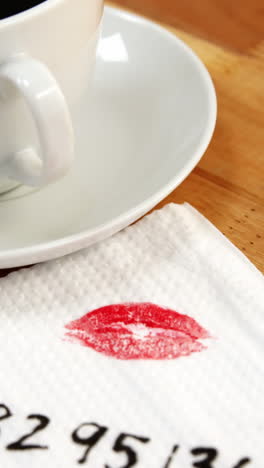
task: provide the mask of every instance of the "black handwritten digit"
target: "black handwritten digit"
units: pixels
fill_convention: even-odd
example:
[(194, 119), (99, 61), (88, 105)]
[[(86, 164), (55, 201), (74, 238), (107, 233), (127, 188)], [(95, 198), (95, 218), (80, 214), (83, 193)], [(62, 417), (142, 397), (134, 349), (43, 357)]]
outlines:
[[(119, 468), (131, 468), (131, 467), (136, 465), (138, 461), (138, 456), (134, 449), (129, 446), (129, 445), (124, 443), (125, 439), (127, 438), (131, 438), (142, 443), (146, 443), (150, 441), (150, 439), (149, 438), (123, 433), (121, 433), (116, 440), (113, 446), (113, 450), (118, 453), (123, 452), (126, 454), (127, 458), (127, 463), (123, 466)], [(112, 468), (108, 465), (105, 465), (105, 468)]]
[(241, 468), (250, 463), (251, 461), (251, 459), (247, 457), (246, 457), (242, 459), (232, 468)]
[(178, 445), (174, 445), (170, 454), (164, 466), (164, 468), (168, 468), (170, 467), (172, 462), (174, 458), (175, 453), (178, 451), (179, 447)]
[(217, 450), (213, 448), (198, 447), (191, 450), (192, 455), (197, 456), (203, 455), (206, 457), (201, 460), (195, 462), (194, 461), (192, 466), (198, 468), (214, 468), (213, 462), (217, 459), (218, 454)]
[[(87, 460), (90, 453), (90, 452), (95, 445), (101, 440), (108, 430), (108, 428), (95, 423), (82, 423), (72, 434), (72, 440), (77, 444), (87, 447), (83, 455), (78, 461), (79, 464), (84, 464)], [(90, 436), (86, 437), (81, 437), (80, 433), (83, 428), (85, 428), (86, 427), (91, 427), (97, 429)]]
[(0, 404), (0, 421), (4, 420), (12, 416), (12, 413), (10, 409), (4, 404)]
[(44, 430), (48, 425), (50, 423), (50, 419), (48, 417), (38, 414), (32, 414), (27, 417), (28, 420), (37, 420), (38, 422), (36, 426), (34, 427), (32, 431), (18, 439), (18, 440), (14, 442), (9, 444), (6, 448), (8, 450), (15, 450), (19, 451), (23, 450), (48, 449), (48, 446), (35, 444), (25, 443), (28, 439), (37, 433)]
[[(0, 404), (0, 421), (2, 421), (12, 416), (12, 414), (9, 408), (4, 404)], [(1, 433), (1, 428), (0, 430), (0, 435)]]

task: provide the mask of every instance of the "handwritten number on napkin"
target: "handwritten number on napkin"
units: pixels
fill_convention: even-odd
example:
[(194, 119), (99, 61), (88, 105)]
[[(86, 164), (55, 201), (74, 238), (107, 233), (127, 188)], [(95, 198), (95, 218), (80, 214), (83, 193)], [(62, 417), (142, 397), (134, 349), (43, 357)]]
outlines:
[[(10, 410), (6, 405), (2, 404), (0, 404), (0, 421), (2, 421), (12, 416), (12, 414)], [(1, 433), (1, 428), (0, 430), (0, 435)]]
[(12, 416), (12, 412), (10, 410), (6, 405), (2, 404), (0, 404), (0, 421), (1, 421), (8, 418)]
[[(105, 435), (110, 428), (96, 423), (83, 423), (76, 428), (71, 436), (74, 443), (85, 447), (84, 455), (76, 463), (83, 464), (87, 462), (91, 451)], [(39, 414), (32, 414), (27, 417), (28, 420), (37, 420), (35, 427), (28, 433), (22, 436), (17, 440), (6, 446), (6, 449), (12, 451), (20, 451), (40, 449), (48, 449), (48, 446), (29, 443), (29, 439), (39, 432), (45, 430), (50, 423), (50, 419), (46, 416)], [(115, 440), (112, 450), (118, 453), (123, 453), (127, 459), (127, 463), (117, 468), (130, 468), (136, 465), (139, 461), (138, 454), (126, 439), (133, 439), (138, 442), (146, 444), (151, 441), (151, 438), (134, 435), (127, 433), (120, 433)], [(195, 447), (190, 452), (193, 458), (202, 457), (198, 460), (192, 462), (192, 466), (196, 468), (216, 468), (214, 463), (218, 456), (218, 452), (215, 448), (209, 447)], [(7, 405), (0, 403), (0, 421), (7, 420), (14, 415)], [(168, 458), (163, 468), (170, 468), (176, 454), (180, 449), (180, 445), (174, 445)], [(252, 459), (248, 457), (244, 457), (230, 468), (242, 468), (251, 463)], [(91, 432), (88, 436), (84, 436), (83, 432), (84, 428), (88, 428)], [(104, 468), (113, 468), (108, 465), (104, 465)]]
[(197, 468), (214, 468), (212, 463), (217, 459), (218, 453), (216, 449), (212, 448), (205, 448), (199, 447), (192, 450), (191, 453), (196, 456), (197, 455), (206, 455), (204, 456), (206, 457), (199, 461), (193, 462), (193, 466)]
[(179, 448), (179, 446), (178, 445), (174, 445), (172, 449), (171, 453), (168, 459), (167, 460), (165, 465), (164, 468), (169, 468), (171, 465), (172, 460), (173, 462), (174, 456), (178, 450)]
[[(87, 460), (90, 452), (93, 447), (98, 443), (108, 430), (108, 428), (104, 426), (101, 426), (96, 423), (82, 423), (72, 434), (72, 440), (76, 443), (87, 447), (84, 453), (84, 454), (78, 461), (79, 464), (84, 464)], [(80, 432), (84, 427), (93, 427), (96, 429), (94, 433), (88, 437), (81, 437)]]
[[(121, 433), (116, 440), (113, 447), (113, 450), (118, 453), (123, 452), (126, 454), (127, 458), (127, 464), (119, 468), (130, 468), (136, 465), (138, 458), (137, 454), (134, 449), (130, 447), (127, 443), (124, 443), (125, 439), (127, 438), (131, 438), (138, 441), (142, 443), (146, 443), (150, 441), (150, 439), (149, 438), (123, 433)], [(111, 468), (109, 465), (105, 465), (105, 468)]]
[(247, 457), (244, 458), (237, 463), (233, 468), (241, 468), (245, 466), (251, 462), (251, 459)]
[[(213, 462), (217, 459), (218, 455), (218, 453), (216, 449), (212, 448), (206, 448), (198, 447), (191, 450), (192, 455), (203, 455), (207, 456), (203, 460), (197, 461), (193, 463), (193, 466), (197, 468), (214, 468)], [(247, 457), (242, 459), (232, 468), (241, 468), (251, 462), (250, 458)]]
[(32, 414), (27, 417), (27, 419), (34, 419), (38, 420), (38, 424), (34, 427), (32, 431), (18, 439), (18, 440), (6, 446), (7, 450), (27, 450), (44, 449), (48, 449), (49, 447), (48, 446), (33, 444), (25, 444), (24, 442), (38, 432), (39, 432), (45, 429), (48, 425), (50, 421), (51, 420), (47, 417), (39, 414)]

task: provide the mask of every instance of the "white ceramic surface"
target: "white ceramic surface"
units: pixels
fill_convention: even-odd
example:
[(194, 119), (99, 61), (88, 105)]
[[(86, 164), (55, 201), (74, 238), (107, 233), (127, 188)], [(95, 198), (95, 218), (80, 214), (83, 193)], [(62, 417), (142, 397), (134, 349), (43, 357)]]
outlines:
[(47, 0), (39, 5), (13, 16), (0, 20), (0, 189), (0, 193), (11, 188), (18, 181), (29, 185), (38, 186), (52, 182), (65, 174), (72, 165), (74, 154), (74, 136), (73, 127), (78, 126), (78, 113), (83, 102), (87, 101), (87, 89), (95, 57), (98, 32), (103, 10), (103, 0)]
[(133, 222), (152, 208), (184, 180), (201, 158), (212, 136), (216, 117), (216, 96), (209, 74), (201, 62), (183, 42), (161, 28), (137, 16), (106, 7), (103, 25), (103, 33), (99, 44), (94, 86), (90, 98), (86, 101), (82, 119), (77, 130), (77, 162), (73, 170), (62, 180), (53, 185), (36, 190), (21, 187), (0, 197), (0, 268), (19, 266), (52, 259), (88, 246), (109, 236)]

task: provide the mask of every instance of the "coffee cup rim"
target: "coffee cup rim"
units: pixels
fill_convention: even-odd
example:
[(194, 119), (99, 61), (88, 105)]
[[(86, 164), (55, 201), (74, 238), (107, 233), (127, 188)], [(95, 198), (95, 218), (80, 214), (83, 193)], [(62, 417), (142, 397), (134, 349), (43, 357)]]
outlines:
[(55, 6), (64, 2), (66, 0), (46, 0), (41, 3), (21, 12), (15, 14), (6, 18), (0, 19), (0, 30), (2, 29), (1, 28), (6, 26), (10, 26), (18, 22), (22, 22), (26, 20), (31, 19), (45, 11)]

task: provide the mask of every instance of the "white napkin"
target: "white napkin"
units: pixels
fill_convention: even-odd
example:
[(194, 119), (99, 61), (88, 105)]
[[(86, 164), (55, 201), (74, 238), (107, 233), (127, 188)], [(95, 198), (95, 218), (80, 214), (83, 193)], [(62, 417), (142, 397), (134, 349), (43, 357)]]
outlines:
[[(264, 344), (264, 278), (236, 248), (190, 205), (167, 205), (107, 241), (73, 255), (12, 274), (0, 281), (0, 466), (4, 468), (58, 468), (71, 468), (82, 465), (93, 468), (128, 468), (134, 466), (142, 468), (236, 468), (240, 467), (263, 468), (264, 418)], [(122, 310), (130, 307), (135, 317), (147, 308), (146, 303), (176, 311), (175, 317), (181, 324), (181, 315), (189, 316), (186, 326), (192, 336), (195, 321), (212, 336), (199, 342), (200, 352), (189, 353), (188, 336), (184, 338), (184, 330), (167, 332), (167, 338), (176, 343), (170, 359), (120, 359), (109, 355), (109, 342), (102, 340), (98, 350), (80, 345), (85, 333), (80, 334), (80, 341), (65, 339), (65, 325), (99, 308), (115, 304), (124, 304)], [(149, 333), (162, 333), (162, 322), (152, 331), (144, 322), (127, 326), (128, 336), (141, 345), (151, 356), (166, 351), (166, 342), (148, 350)], [(126, 347), (124, 342), (112, 343), (112, 353), (120, 353), (120, 348), (131, 357), (133, 346)], [(188, 342), (179, 349), (185, 356), (176, 358), (178, 341), (182, 337)], [(90, 341), (94, 347), (97, 339), (93, 336)], [(112, 329), (124, 326), (120, 321)], [(164, 311), (164, 323), (168, 312)]]

